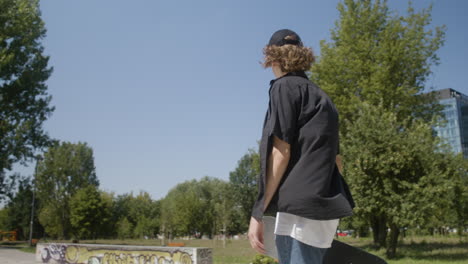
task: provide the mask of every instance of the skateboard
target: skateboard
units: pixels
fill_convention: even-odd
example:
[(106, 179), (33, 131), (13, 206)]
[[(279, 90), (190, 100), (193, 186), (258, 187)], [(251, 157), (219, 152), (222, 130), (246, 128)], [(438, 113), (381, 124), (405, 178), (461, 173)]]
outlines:
[(378, 257), (363, 250), (359, 249), (337, 240), (333, 240), (331, 248), (327, 250), (323, 260), (323, 264), (387, 264), (386, 261)]

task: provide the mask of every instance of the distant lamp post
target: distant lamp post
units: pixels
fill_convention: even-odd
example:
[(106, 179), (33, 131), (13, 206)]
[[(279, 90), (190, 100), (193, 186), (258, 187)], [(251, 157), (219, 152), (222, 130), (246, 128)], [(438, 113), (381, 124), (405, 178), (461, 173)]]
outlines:
[(38, 164), (42, 157), (39, 154), (38, 156), (37, 154), (36, 159), (35, 171), (32, 183), (33, 184), (33, 188), (32, 193), (33, 193), (31, 209), (30, 231), (29, 236), (29, 246), (31, 246), (33, 245), (32, 240), (33, 231), (34, 213), (35, 201), (36, 183), (36, 178), (38, 166)]

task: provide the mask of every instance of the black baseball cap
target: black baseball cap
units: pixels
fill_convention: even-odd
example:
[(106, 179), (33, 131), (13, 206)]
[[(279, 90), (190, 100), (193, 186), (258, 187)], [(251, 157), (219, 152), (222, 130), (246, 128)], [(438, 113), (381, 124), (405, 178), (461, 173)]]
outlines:
[(303, 46), (302, 42), (298, 34), (291, 30), (287, 29), (282, 29), (277, 31), (272, 35), (268, 44), (268, 46), (272, 46), (273, 45), (277, 46), (281, 46), (289, 44), (290, 45)]

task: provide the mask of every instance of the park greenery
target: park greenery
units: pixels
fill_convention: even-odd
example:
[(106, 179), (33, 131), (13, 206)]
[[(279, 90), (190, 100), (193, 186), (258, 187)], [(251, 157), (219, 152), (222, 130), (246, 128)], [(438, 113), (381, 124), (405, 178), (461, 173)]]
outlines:
[[(354, 230), (354, 236), (369, 241), (371, 250), (384, 250), (389, 259), (397, 256), (397, 249), (407, 237), (413, 235), (446, 236), (455, 229), (461, 238), (465, 237), (468, 226), (468, 161), (460, 155), (455, 155), (434, 132), (433, 128), (444, 124), (443, 107), (438, 104), (434, 93), (424, 93), (427, 78), (431, 75), (431, 67), (439, 62), (437, 51), (444, 42), (444, 27), (431, 28), (431, 8), (416, 12), (410, 5), (406, 17), (389, 10), (385, 1), (357, 0), (345, 0), (338, 5), (340, 16), (331, 32), (331, 41), (321, 43), (321, 56), (311, 70), (311, 79), (330, 95), (340, 112), (340, 147), (344, 162), (343, 175), (348, 183), (356, 203), (355, 214), (341, 221), (340, 228)], [(52, 72), (40, 42), (45, 35), (45, 26), (41, 19), (37, 0), (0, 0), (0, 154), (0, 199), (4, 199), (4, 206), (0, 211), (0, 230), (17, 230), (19, 239), (27, 239), (30, 231), (31, 208), (34, 203), (33, 226), (33, 237), (55, 239), (161, 239), (162, 244), (178, 238), (221, 238), (223, 249), (227, 246), (226, 237), (245, 233), (248, 228), (251, 210), (256, 197), (258, 177), (260, 173), (259, 155), (257, 149), (250, 149), (240, 158), (228, 181), (209, 176), (176, 184), (163, 199), (155, 200), (146, 192), (119, 194), (103, 191), (100, 187), (95, 165), (92, 147), (83, 142), (73, 143), (50, 138), (41, 126), (53, 111), (45, 82)], [(11, 173), (13, 163), (26, 163), (36, 159), (34, 178)]]
[[(377, 247), (386, 247), (388, 257), (395, 257), (399, 234), (403, 228), (439, 228), (443, 226), (458, 227), (459, 233), (466, 229), (466, 197), (467, 189), (467, 170), (466, 161), (453, 156), (434, 134), (432, 127), (443, 124), (442, 106), (438, 104), (434, 93), (424, 93), (425, 83), (431, 72), (431, 67), (440, 61), (436, 53), (444, 41), (444, 27), (430, 28), (431, 16), (431, 7), (416, 13), (409, 3), (406, 17), (389, 11), (386, 1), (360, 1), (346, 0), (338, 5), (339, 19), (331, 32), (331, 41), (321, 41), (321, 58), (313, 65), (311, 78), (333, 99), (340, 113), (341, 121), (340, 132), (342, 153), (345, 166), (344, 175), (350, 184), (357, 206), (349, 227), (364, 231), (371, 227), (373, 231), (374, 242)], [(459, 215), (457, 224), (445, 217), (454, 214), (458, 202), (462, 202), (465, 216)], [(462, 191), (455, 198), (452, 191), (460, 187)]]
[(46, 30), (39, 11), (38, 0), (0, 0), (0, 8), (1, 12), (0, 19), (0, 197), (8, 191), (6, 183), (6, 171), (11, 171), (13, 164), (18, 162), (25, 164), (33, 159), (37, 151), (43, 150), (50, 145), (52, 140), (41, 126), (54, 110), (50, 105), (51, 97), (47, 92), (46, 81), (52, 73), (52, 68), (48, 66), (49, 57), (43, 54), (44, 49), (40, 41), (45, 35)]

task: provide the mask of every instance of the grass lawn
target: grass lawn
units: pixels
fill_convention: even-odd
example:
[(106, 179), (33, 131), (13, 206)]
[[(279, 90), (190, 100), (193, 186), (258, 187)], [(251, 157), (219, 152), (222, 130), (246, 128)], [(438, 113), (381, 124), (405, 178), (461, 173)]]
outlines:
[[(461, 240), (457, 237), (410, 237), (406, 238), (401, 241), (397, 250), (397, 258), (392, 260), (386, 260), (390, 264), (468, 264), (468, 242), (465, 236), (465, 240)], [(171, 242), (181, 242), (190, 247), (208, 247), (213, 248), (213, 259), (215, 264), (247, 264), (251, 262), (256, 254), (250, 247), (249, 243), (246, 239), (236, 240), (228, 240), (225, 249), (222, 245), (222, 241), (218, 240), (175, 240)], [(162, 241), (156, 240), (83, 240), (79, 243), (96, 244), (144, 245), (160, 246)], [(370, 238), (338, 238), (342, 241), (349, 244), (363, 249), (371, 253), (379, 256), (385, 259), (385, 250), (375, 250), (372, 246), (372, 242)], [(28, 252), (35, 252), (35, 248), (25, 247), (21, 250)], [(71, 242), (69, 241), (52, 241), (55, 242)]]
[(429, 236), (425, 237), (408, 237), (399, 243), (397, 250), (397, 258), (389, 260), (385, 257), (385, 249), (375, 250), (372, 246), (372, 240), (369, 238), (362, 239), (350, 238), (340, 238), (340, 240), (344, 242), (381, 257), (386, 260), (389, 264), (468, 264), (468, 244), (466, 236), (464, 240), (454, 236), (450, 237), (436, 237)]

